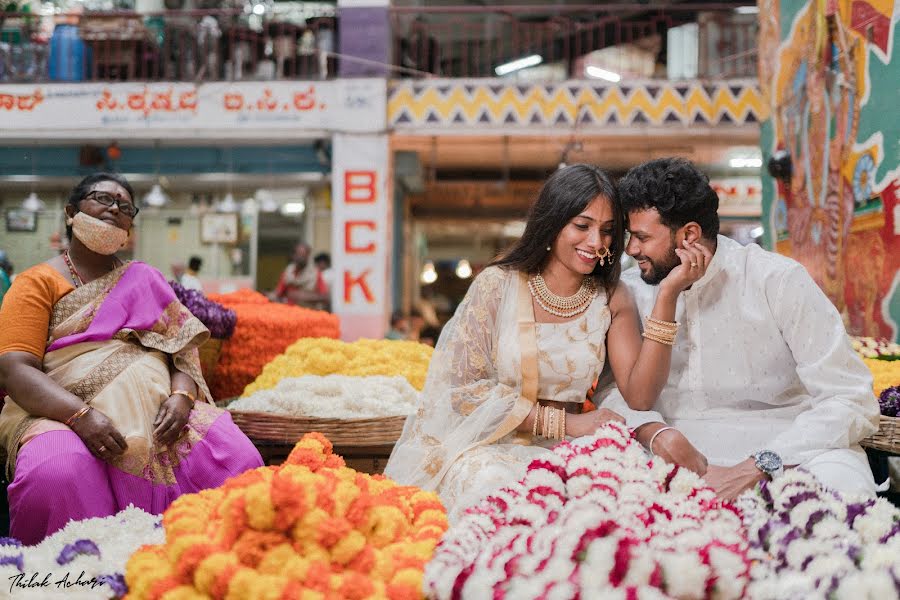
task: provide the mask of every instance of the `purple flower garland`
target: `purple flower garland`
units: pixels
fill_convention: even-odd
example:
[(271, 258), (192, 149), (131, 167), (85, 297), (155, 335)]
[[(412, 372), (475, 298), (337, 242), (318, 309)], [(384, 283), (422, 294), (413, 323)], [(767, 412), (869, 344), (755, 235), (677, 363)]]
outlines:
[(207, 299), (200, 291), (185, 288), (174, 281), (169, 281), (171, 286), (180, 302), (210, 330), (211, 337), (217, 339), (228, 339), (233, 335), (237, 318), (236, 313), (220, 304)]

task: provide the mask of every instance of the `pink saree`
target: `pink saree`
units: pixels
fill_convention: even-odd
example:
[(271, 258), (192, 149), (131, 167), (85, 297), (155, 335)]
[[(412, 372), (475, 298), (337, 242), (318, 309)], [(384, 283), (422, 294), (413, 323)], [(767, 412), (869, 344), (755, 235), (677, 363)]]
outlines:
[[(107, 462), (93, 457), (79, 437), (62, 423), (29, 415), (7, 395), (0, 417), (0, 445), (6, 450), (11, 536), (33, 545), (73, 520), (112, 515), (131, 504), (153, 514), (162, 513), (179, 495), (221, 485), (227, 478), (264, 464), (258, 452), (225, 411), (214, 406), (199, 368), (198, 347), (210, 336), (204, 326), (180, 303), (158, 270), (134, 261), (64, 296), (53, 308), (43, 369), (51, 379), (111, 419), (129, 446), (124, 455)], [(172, 446), (160, 447), (153, 439), (153, 418), (170, 393), (170, 365), (195, 379), (200, 394), (184, 431)]]

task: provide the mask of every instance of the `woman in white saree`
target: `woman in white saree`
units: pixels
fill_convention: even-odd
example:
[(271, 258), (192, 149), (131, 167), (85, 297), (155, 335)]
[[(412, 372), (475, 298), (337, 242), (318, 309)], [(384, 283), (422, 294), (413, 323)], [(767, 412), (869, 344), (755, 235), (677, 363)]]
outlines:
[(625, 244), (625, 220), (617, 200), (615, 187), (604, 172), (590, 165), (574, 165), (558, 170), (545, 184), (530, 211), (523, 237), (475, 279), (462, 303), (444, 329), (433, 356), (417, 412), (409, 417), (384, 473), (399, 482), (439, 492), (452, 520), (488, 493), (520, 479), (527, 465), (561, 439), (592, 434), (602, 423), (623, 418), (606, 409), (581, 414), (581, 406), (608, 358), (619, 389), (634, 410), (651, 409), (667, 378), (676, 325), (673, 321), (677, 296), (704, 274), (710, 256), (699, 246), (675, 250), (682, 262), (660, 285), (660, 293), (646, 326), (642, 345), (637, 312), (625, 286), (617, 286), (620, 272), (619, 258)]

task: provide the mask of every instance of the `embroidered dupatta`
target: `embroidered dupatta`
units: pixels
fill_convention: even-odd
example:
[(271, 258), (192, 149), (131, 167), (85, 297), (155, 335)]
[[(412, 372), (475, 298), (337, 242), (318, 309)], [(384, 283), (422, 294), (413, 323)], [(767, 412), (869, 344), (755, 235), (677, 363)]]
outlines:
[[(172, 289), (157, 270), (141, 262), (130, 262), (104, 276), (74, 290), (58, 301), (52, 310), (47, 347), (43, 362), (44, 370), (58, 384), (108, 415), (120, 430), (147, 430), (147, 421), (171, 392), (168, 368), (169, 356), (176, 369), (190, 376), (197, 383), (198, 399), (187, 433), (180, 437), (178, 447), (161, 451), (147, 442), (127, 451), (118, 467), (163, 483), (175, 480), (170, 470), (189, 449), (192, 441), (203, 437), (215, 414), (215, 409), (201, 407), (212, 399), (200, 369), (198, 347), (209, 338), (208, 330), (177, 300)], [(0, 443), (7, 453), (7, 475), (12, 476), (19, 447), (25, 434), (66, 428), (63, 424), (29, 415), (8, 396), (0, 418)], [(144, 406), (128, 407), (129, 402), (143, 402)]]
[(446, 325), (433, 355), (417, 412), (408, 418), (384, 473), (402, 484), (434, 490), (455, 461), (468, 450), (500, 441), (530, 445), (531, 435), (515, 435), (515, 429), (528, 415), (537, 399), (538, 367), (534, 313), (525, 275), (491, 266), (476, 278), (453, 317)]

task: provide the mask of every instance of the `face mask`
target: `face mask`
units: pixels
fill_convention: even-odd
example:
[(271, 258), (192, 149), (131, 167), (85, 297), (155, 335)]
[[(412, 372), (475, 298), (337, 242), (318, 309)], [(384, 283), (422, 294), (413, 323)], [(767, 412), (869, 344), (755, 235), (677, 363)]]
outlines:
[(125, 246), (129, 236), (129, 232), (111, 224), (79, 211), (69, 222), (72, 227), (73, 235), (89, 249), (98, 254), (110, 256)]

